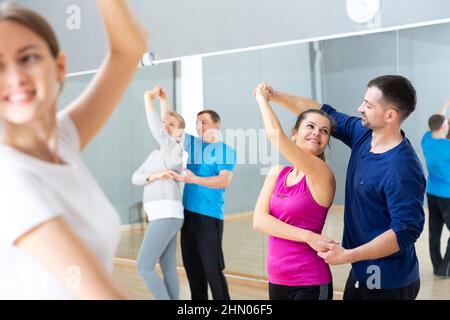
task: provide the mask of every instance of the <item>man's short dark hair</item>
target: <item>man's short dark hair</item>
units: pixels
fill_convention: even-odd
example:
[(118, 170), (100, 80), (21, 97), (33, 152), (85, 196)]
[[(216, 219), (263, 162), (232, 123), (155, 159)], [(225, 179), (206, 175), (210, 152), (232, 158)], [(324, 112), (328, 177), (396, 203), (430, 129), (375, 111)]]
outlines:
[(429, 127), (432, 132), (439, 130), (447, 119), (443, 115), (439, 114), (434, 114), (436, 115), (433, 115), (429, 118), (428, 123)]
[[(447, 135), (447, 139), (450, 139), (450, 129)], [(450, 128), (450, 118), (448, 118), (448, 120), (447, 120)]]
[(394, 107), (399, 113), (401, 121), (405, 120), (415, 109), (417, 101), (416, 92), (410, 81), (406, 78), (402, 76), (394, 75), (385, 75), (373, 79), (368, 83), (367, 87), (376, 87), (382, 92), (384, 100), (388, 103), (393, 105)]
[(220, 123), (221, 121), (221, 119), (218, 113), (212, 110), (203, 110), (196, 115), (199, 116), (203, 114), (209, 114), (211, 118), (214, 123)]

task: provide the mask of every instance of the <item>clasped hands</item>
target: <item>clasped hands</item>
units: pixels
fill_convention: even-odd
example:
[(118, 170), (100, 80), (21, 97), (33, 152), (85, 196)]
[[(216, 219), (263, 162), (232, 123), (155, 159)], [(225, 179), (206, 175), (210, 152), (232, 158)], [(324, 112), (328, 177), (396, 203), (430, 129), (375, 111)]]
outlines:
[(157, 174), (149, 176), (150, 180), (155, 180), (172, 179), (180, 182), (189, 183), (194, 183), (196, 177), (197, 177), (194, 173), (187, 169), (183, 169), (182, 175), (176, 172), (171, 170), (167, 170)]
[(146, 101), (150, 101), (155, 99), (158, 98), (161, 100), (168, 100), (166, 90), (159, 86), (157, 86), (150, 90), (145, 92), (144, 96), (144, 100)]
[(314, 233), (311, 233), (307, 242), (307, 244), (317, 251), (317, 255), (323, 259), (327, 263), (331, 265), (337, 265), (346, 264), (351, 262), (349, 255), (348, 250), (344, 249), (340, 244), (325, 236)]
[(255, 97), (257, 101), (261, 101), (262, 100), (266, 102), (269, 102), (274, 92), (273, 88), (271, 86), (264, 82), (260, 82), (262, 83), (259, 83), (253, 92), (253, 96)]

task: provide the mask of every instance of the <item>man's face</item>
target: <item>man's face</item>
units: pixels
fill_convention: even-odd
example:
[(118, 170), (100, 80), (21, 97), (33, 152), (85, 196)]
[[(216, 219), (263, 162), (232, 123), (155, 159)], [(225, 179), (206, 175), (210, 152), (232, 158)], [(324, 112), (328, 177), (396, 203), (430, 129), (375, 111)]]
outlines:
[(198, 134), (201, 139), (207, 142), (212, 141), (217, 134), (217, 130), (219, 129), (220, 125), (220, 123), (215, 123), (212, 119), (209, 113), (204, 113), (196, 117), (198, 118), (197, 119), (196, 126), (197, 132)]
[(385, 125), (385, 113), (387, 109), (383, 100), (383, 95), (381, 91), (376, 87), (370, 87), (367, 91), (364, 98), (363, 102), (358, 109), (361, 115), (362, 119), (362, 125), (370, 129), (374, 130), (383, 128)]

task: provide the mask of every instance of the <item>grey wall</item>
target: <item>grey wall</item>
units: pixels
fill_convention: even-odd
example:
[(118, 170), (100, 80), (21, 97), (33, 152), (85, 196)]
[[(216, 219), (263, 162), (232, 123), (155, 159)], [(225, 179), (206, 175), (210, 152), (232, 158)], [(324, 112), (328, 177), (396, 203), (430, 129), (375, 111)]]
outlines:
[[(422, 133), (428, 129), (427, 122), (428, 118), (437, 111), (450, 96), (450, 79), (449, 75), (450, 65), (450, 39), (448, 36), (450, 33), (450, 24), (447, 24), (438, 26), (414, 29), (402, 31), (400, 35), (399, 49), (400, 55), (400, 72), (412, 80), (416, 87), (418, 98), (418, 106), (411, 119), (405, 123), (405, 129), (410, 135), (414, 137), (413, 142), (416, 147), (416, 150), (420, 150), (420, 138)], [(419, 151), (419, 156), (423, 161), (423, 153)]]
[[(418, 155), (422, 162), (425, 173), (427, 174), (426, 165), (420, 144), (423, 134), (428, 130), (427, 123), (429, 117), (436, 112), (450, 96), (450, 80), (448, 74), (450, 67), (450, 38), (446, 35), (450, 34), (450, 24), (438, 25), (386, 33), (335, 40), (323, 41), (324, 50), (323, 77), (324, 101), (334, 105), (340, 110), (353, 115), (358, 115), (357, 109), (362, 101), (366, 88), (367, 82), (374, 77), (384, 74), (394, 74), (398, 72), (410, 79), (416, 89), (418, 100), (416, 111), (404, 122), (403, 129), (415, 148)], [(344, 182), (347, 163), (349, 156), (349, 149), (340, 142), (332, 141), (332, 150), (329, 161), (335, 172), (338, 183), (335, 203), (342, 204), (344, 195)]]
[[(324, 41), (322, 45), (323, 49), (323, 98), (321, 102), (330, 104), (340, 111), (353, 115), (358, 115), (357, 109), (362, 102), (366, 89), (366, 85), (370, 79), (383, 74), (395, 74), (397, 70), (396, 32), (390, 32), (371, 35)], [(328, 160), (336, 175), (337, 184), (335, 204), (344, 204), (345, 180), (347, 166), (350, 154), (350, 149), (338, 140), (333, 139), (330, 143), (331, 149)]]
[[(322, 78), (323, 102), (330, 103), (343, 112), (356, 115), (366, 89), (366, 83), (372, 78), (382, 74), (399, 72), (411, 79), (418, 92), (418, 104), (416, 112), (405, 122), (404, 129), (421, 159), (420, 139), (426, 129), (427, 120), (449, 96), (450, 83), (446, 70), (450, 70), (450, 63), (447, 58), (450, 54), (450, 40), (447, 36), (450, 32), (450, 24), (401, 31), (400, 33), (392, 32), (325, 41), (321, 43), (323, 53), (322, 70), (318, 70)], [(279, 90), (306, 96), (314, 96), (312, 81), (316, 76), (309, 43), (290, 46), (204, 58), (204, 83), (205, 105), (217, 110), (222, 116), (222, 129), (238, 129), (247, 130), (263, 128), (258, 108), (251, 92), (259, 81), (266, 80)], [(87, 149), (84, 155), (86, 162), (119, 212), (124, 223), (134, 223), (137, 217), (135, 211), (130, 214), (129, 207), (141, 200), (142, 188), (133, 187), (129, 181), (132, 173), (153, 149), (157, 147), (146, 126), (142, 100), (143, 92), (159, 83), (167, 88), (171, 96), (175, 95), (179, 101), (179, 90), (173, 90), (179, 82), (179, 64), (166, 63), (139, 71), (112, 118), (101, 133)], [(250, 140), (246, 139), (245, 163), (237, 166), (231, 187), (226, 191), (225, 214), (252, 210), (254, 206), (264, 179), (260, 169), (266, 165), (249, 163)], [(349, 154), (348, 148), (339, 141), (333, 140), (327, 158), (336, 175), (338, 184), (335, 204), (344, 204), (344, 183)], [(67, 80), (60, 103), (63, 107), (84, 89), (90, 76), (78, 76)], [(286, 131), (293, 126), (296, 117), (275, 104), (275, 109)], [(281, 163), (286, 164), (285, 159), (280, 159)]]
[[(190, 55), (262, 45), (366, 30), (366, 26), (353, 23), (348, 19), (345, 8), (345, 0), (229, 0), (225, 1), (197, 0), (193, 1), (179, 0), (158, 1), (154, 0), (129, 0), (130, 5), (140, 20), (151, 33), (151, 49), (155, 54), (157, 59), (172, 59)], [(44, 14), (56, 29), (63, 48), (69, 57), (69, 72), (75, 72), (98, 68), (106, 48), (104, 31), (94, 0), (20, 0), (21, 3), (26, 4)], [(450, 17), (450, 2), (446, 0), (381, 0), (382, 8), (378, 28), (384, 28)], [(81, 8), (82, 22), (80, 30), (69, 30), (66, 26), (66, 21), (69, 16), (66, 12), (68, 5), (76, 4)]]
[[(358, 115), (357, 109), (363, 99), (368, 81), (379, 75), (399, 73), (409, 78), (417, 90), (418, 98), (417, 110), (405, 121), (403, 128), (407, 136), (413, 144), (426, 172), (426, 168), (420, 144), (421, 139), (427, 128), (427, 121), (450, 96), (448, 70), (450, 70), (450, 40), (447, 36), (450, 32), (450, 24), (444, 24), (407, 30), (323, 41), (321, 43), (323, 55), (321, 74), (323, 95), (319, 101), (333, 105), (339, 110), (352, 115)], [(207, 104), (215, 106), (227, 123), (227, 127), (262, 128), (260, 116), (250, 92), (259, 81), (264, 80), (270, 83), (279, 90), (305, 96), (315, 96), (311, 80), (315, 77), (312, 56), (308, 54), (308, 46), (304, 44), (233, 54), (217, 57), (204, 58), (205, 99)], [(237, 168), (232, 187), (227, 192), (227, 212), (238, 212), (252, 209), (264, 178), (260, 174), (258, 165), (242, 165)], [(327, 151), (327, 160), (334, 170), (337, 180), (336, 204), (344, 204), (345, 179), (350, 150), (339, 141), (331, 139), (331, 151)], [(291, 128), (296, 117), (276, 106), (274, 107), (281, 120), (285, 129)]]
[[(68, 72), (70, 73), (96, 69), (100, 66), (107, 49), (107, 40), (103, 25), (96, 5), (96, 1), (88, 0), (20, 0), (18, 2), (36, 10), (46, 18), (56, 32), (63, 52), (67, 55), (68, 67)], [(67, 8), (72, 5), (76, 5), (80, 7), (81, 11), (81, 29), (77, 30), (72, 30), (68, 29), (66, 24), (67, 20), (70, 16), (67, 12)]]
[[(141, 187), (132, 186), (130, 180), (133, 172), (157, 145), (147, 128), (142, 100), (143, 92), (159, 83), (168, 89), (169, 95), (179, 97), (179, 91), (174, 93), (174, 64), (168, 63), (139, 70), (114, 114), (105, 127), (83, 154), (84, 159), (108, 197), (118, 210), (124, 224), (136, 222), (137, 212), (129, 209), (132, 205), (141, 200), (143, 191)], [(222, 128), (224, 133), (229, 129), (259, 129), (263, 128), (256, 102), (251, 94), (257, 83), (263, 79), (269, 81), (278, 87), (307, 96), (311, 95), (311, 76), (309, 68), (309, 44), (288, 47), (276, 48), (233, 55), (212, 57), (204, 59), (204, 79), (205, 105), (216, 109), (222, 116)], [(271, 165), (249, 164), (250, 140), (247, 140), (246, 164), (239, 164), (236, 169), (231, 187), (226, 192), (225, 214), (252, 210), (264, 179), (260, 171), (261, 167), (269, 167)], [(68, 78), (59, 103), (63, 108), (84, 90), (91, 77), (86, 75)], [(295, 123), (295, 117), (280, 107), (277, 111), (285, 129), (289, 131)], [(175, 81), (179, 83), (179, 74), (176, 73)], [(285, 159), (280, 159), (282, 163), (286, 163)], [(265, 138), (264, 143), (270, 148)]]
[[(276, 89), (307, 96), (315, 96), (313, 81), (319, 71), (322, 80), (322, 102), (330, 103), (345, 112), (356, 115), (366, 89), (366, 83), (372, 78), (382, 74), (399, 72), (411, 79), (417, 90), (418, 96), (417, 111), (405, 122), (404, 129), (421, 159), (420, 139), (426, 129), (427, 120), (449, 96), (450, 81), (448, 77), (450, 48), (450, 23), (434, 26), (325, 41), (321, 42), (323, 57), (321, 70), (314, 70), (310, 44), (303, 44), (204, 58), (204, 83), (205, 105), (216, 109), (223, 118), (223, 129), (262, 129), (260, 115), (251, 93), (256, 84), (262, 80), (269, 81)], [(97, 138), (87, 149), (84, 155), (86, 162), (121, 215), (123, 223), (133, 223), (138, 217), (128, 209), (142, 198), (142, 188), (133, 187), (129, 181), (133, 172), (153, 149), (157, 147), (146, 126), (142, 100), (143, 92), (157, 84), (165, 86), (176, 101), (180, 100), (179, 90), (174, 89), (180, 84), (179, 63), (166, 63), (139, 71), (112, 118)], [(252, 210), (264, 178), (260, 173), (261, 165), (248, 163), (237, 165), (232, 185), (226, 192), (226, 214)], [(344, 182), (349, 153), (348, 148), (338, 141), (332, 141), (332, 147), (327, 158), (336, 175), (338, 182), (335, 204), (344, 204)], [(77, 76), (67, 80), (60, 103), (63, 107), (85, 88), (91, 76)], [(292, 127), (295, 117), (282, 108), (274, 106), (286, 131)]]
[[(144, 21), (148, 21), (149, 30), (154, 30), (154, 41), (152, 49), (158, 59), (176, 58), (182, 56), (241, 48), (331, 35), (366, 30), (366, 26), (353, 23), (347, 17), (344, 0), (235, 0), (221, 1), (199, 0), (194, 1), (173, 0), (164, 2), (153, 1), (152, 8), (145, 9), (146, 5), (137, 1), (132, 3)], [(380, 22), (377, 28), (384, 28), (450, 17), (450, 3), (445, 0), (381, 0), (382, 6)], [(192, 23), (193, 17), (201, 23)], [(171, 3), (171, 9), (167, 8), (167, 3)]]
[[(151, 151), (158, 147), (157, 143), (152, 136), (146, 122), (143, 95), (145, 91), (151, 89), (156, 85), (161, 85), (166, 88), (170, 96), (174, 95), (173, 76), (173, 64), (164, 64), (146, 69), (139, 70), (113, 115), (93, 142), (88, 146), (83, 154), (83, 158), (110, 200), (118, 211), (124, 224), (137, 222), (139, 215), (137, 210), (129, 210), (133, 205), (142, 200), (143, 187), (136, 187), (131, 184), (131, 176), (147, 157)], [(84, 90), (90, 80), (90, 76), (78, 76), (67, 79), (59, 104), (61, 108), (68, 104)]]
[[(210, 57), (204, 58), (204, 81), (205, 105), (218, 111), (221, 116), (223, 129), (240, 129), (252, 131), (258, 139), (258, 146), (265, 144), (269, 145), (263, 133), (261, 140), (258, 130), (263, 130), (260, 112), (252, 95), (252, 91), (260, 81), (265, 80), (277, 87), (311, 97), (311, 80), (308, 43), (294, 46), (269, 49), (221, 56)], [(265, 157), (258, 157), (258, 163), (249, 163), (250, 157), (250, 152), (254, 152), (254, 140), (246, 139), (245, 152), (242, 151), (242, 145), (232, 145), (237, 149), (238, 155), (244, 154), (246, 164), (238, 164), (235, 170), (232, 185), (226, 190), (225, 207), (225, 213), (233, 213), (253, 210), (261, 186), (265, 178), (261, 173), (261, 168), (270, 168), (270, 164), (264, 163)], [(279, 107), (277, 113), (286, 132), (289, 132), (295, 123), (295, 116)], [(261, 149), (262, 153), (270, 155), (270, 150), (266, 153)], [(280, 158), (281, 163), (287, 163), (284, 159)], [(272, 154), (279, 154), (272, 149)], [(243, 162), (242, 156), (239, 160)]]

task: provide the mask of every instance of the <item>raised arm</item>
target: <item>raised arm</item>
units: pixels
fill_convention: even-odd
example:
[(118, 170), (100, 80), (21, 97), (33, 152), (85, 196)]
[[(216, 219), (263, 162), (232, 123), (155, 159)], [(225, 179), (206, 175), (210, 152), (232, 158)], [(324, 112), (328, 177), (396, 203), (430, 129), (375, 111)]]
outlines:
[(450, 99), (448, 99), (440, 109), (439, 108), (438, 114), (444, 115), (445, 116), (450, 105)]
[(334, 175), (330, 167), (323, 161), (316, 156), (310, 153), (305, 151), (294, 144), (287, 136), (284, 132), (278, 119), (271, 107), (269, 103), (270, 95), (270, 90), (260, 85), (255, 89), (254, 94), (259, 105), (267, 136), (269, 140), (288, 160), (291, 163), (300, 170), (304, 172), (313, 184), (311, 187), (316, 190), (315, 194), (319, 196), (321, 204), (329, 205), (333, 199), (329, 199), (329, 194), (334, 196), (335, 190), (335, 180)]
[(153, 100), (158, 96), (158, 92), (154, 89), (153, 90), (147, 91), (144, 93), (144, 97), (145, 107), (147, 112), (151, 112), (155, 111), (155, 107), (153, 103)]
[(145, 92), (144, 96), (147, 122), (153, 136), (161, 146), (165, 145), (169, 142), (170, 138), (169, 134), (163, 125), (161, 121), (164, 118), (158, 118), (153, 102), (154, 99), (160, 95), (160, 88), (156, 86), (153, 90)]
[(153, 102), (151, 101), (158, 97), (160, 101), (160, 117), (162, 121), (165, 118), (166, 114), (171, 111), (168, 98), (167, 93), (165, 89), (159, 86), (155, 86), (152, 91), (146, 91), (145, 96), (146, 106), (148, 111), (153, 111), (154, 109)]
[(159, 91), (160, 107), (160, 111), (161, 119), (165, 119), (167, 113), (171, 111), (168, 98), (167, 93), (164, 88), (158, 87)]
[(141, 27), (128, 9), (123, 0), (96, 0), (108, 35), (109, 51), (99, 71), (81, 96), (69, 106), (69, 113), (77, 128), (80, 138), (80, 146), (81, 150), (91, 141), (103, 126), (114, 111), (120, 99), (125, 91), (137, 68), (138, 63), (143, 54), (147, 51), (147, 34)]
[(77, 299), (96, 299), (100, 300), (113, 299), (124, 299), (125, 295), (118, 289), (107, 272), (95, 256), (83, 242), (71, 229), (62, 217), (58, 217), (42, 224), (28, 232), (15, 241), (15, 245), (21, 248), (35, 260), (39, 264), (66, 289)]
[(272, 168), (267, 176), (255, 206), (253, 218), (253, 228), (276, 237), (298, 242), (304, 242), (311, 246), (315, 250), (319, 252), (327, 251), (325, 245), (329, 243), (333, 243), (333, 241), (326, 237), (307, 230), (290, 225), (272, 216), (269, 211), (269, 204), (281, 167), (280, 165)]
[(269, 84), (263, 82), (257, 87), (260, 87), (268, 90), (270, 94), (270, 100), (274, 103), (278, 104), (286, 108), (292, 112), (297, 115), (309, 109), (320, 109), (321, 105), (317, 102), (309, 98), (291, 95), (289, 94), (274, 90)]

